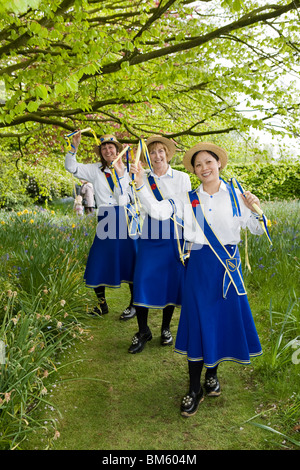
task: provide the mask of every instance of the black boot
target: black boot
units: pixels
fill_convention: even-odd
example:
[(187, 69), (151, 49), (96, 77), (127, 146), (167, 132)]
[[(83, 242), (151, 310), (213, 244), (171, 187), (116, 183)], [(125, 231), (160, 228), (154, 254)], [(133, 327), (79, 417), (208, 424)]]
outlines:
[(99, 300), (99, 304), (101, 312), (102, 315), (107, 314), (109, 311), (107, 303), (105, 298), (102, 298)]
[(99, 298), (99, 308), (98, 306), (94, 307), (95, 308), (91, 311), (87, 313), (91, 314), (89, 315), (98, 316), (96, 315), (101, 316), (108, 313), (109, 311), (107, 303), (105, 298), (101, 298), (100, 300)]
[(199, 404), (204, 400), (203, 391), (200, 383), (201, 375), (203, 367), (203, 361), (188, 361), (189, 377), (190, 385), (189, 389), (189, 393), (183, 397), (181, 405), (181, 415), (185, 417), (193, 416), (197, 412)]
[(152, 334), (150, 330), (149, 328), (146, 333), (140, 334), (142, 333), (138, 332), (133, 336), (132, 343), (128, 350), (129, 353), (133, 354), (141, 352), (144, 348), (147, 342), (151, 340), (152, 338)]
[(130, 319), (135, 317), (136, 315), (136, 308), (134, 306), (130, 305), (122, 312), (122, 313), (120, 317), (118, 318), (121, 320), (126, 321)]
[(205, 377), (205, 381), (204, 385), (206, 393), (206, 395), (212, 397), (216, 397), (220, 396), (221, 392), (220, 385), (216, 372), (216, 367), (215, 370), (212, 374), (212, 371), (207, 371)]
[(200, 391), (197, 393), (190, 391), (187, 395), (183, 397), (181, 404), (181, 415), (185, 417), (189, 417), (195, 415), (198, 409), (200, 403), (204, 400), (203, 391), (202, 387), (200, 387)]
[(161, 345), (163, 346), (172, 345), (173, 343), (173, 338), (171, 333), (169, 329), (163, 329), (161, 333)]

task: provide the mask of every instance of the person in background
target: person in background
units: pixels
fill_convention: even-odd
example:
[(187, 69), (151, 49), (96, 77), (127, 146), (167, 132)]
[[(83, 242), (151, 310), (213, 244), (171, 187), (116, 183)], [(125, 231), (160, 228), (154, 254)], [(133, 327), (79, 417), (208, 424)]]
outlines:
[(76, 195), (74, 202), (74, 209), (75, 211), (78, 216), (82, 216), (84, 213), (84, 207), (82, 203), (82, 196), (80, 195)]
[[(133, 278), (136, 253), (136, 241), (128, 236), (127, 221), (124, 208), (119, 206), (116, 196), (116, 189), (110, 166), (124, 146), (112, 135), (103, 135), (100, 139), (100, 145), (95, 149), (100, 162), (84, 164), (77, 161), (76, 155), (81, 139), (80, 131), (73, 135), (71, 147), (72, 150), (67, 152), (65, 159), (65, 168), (76, 177), (93, 184), (98, 214), (98, 224), (95, 237), (88, 256), (84, 277), (87, 287), (94, 288), (99, 304), (91, 313), (97, 315), (102, 315), (108, 313), (108, 307), (105, 295), (106, 287), (120, 288), (121, 283), (129, 283), (131, 298), (128, 309), (132, 306)], [(130, 181), (128, 173), (120, 158), (115, 167), (123, 168), (124, 180)]]
[(133, 165), (131, 169), (135, 176), (140, 201), (146, 211), (154, 218), (165, 220), (170, 218), (176, 208), (178, 216), (184, 219), (184, 236), (192, 245), (187, 265), (183, 299), (175, 346), (176, 352), (187, 356), (189, 375), (189, 391), (183, 398), (181, 404), (181, 415), (188, 418), (195, 414), (204, 398), (204, 392), (200, 382), (202, 369), (206, 367), (204, 386), (207, 396), (220, 396), (221, 389), (217, 374), (218, 365), (224, 361), (232, 361), (242, 364), (249, 364), (252, 357), (263, 354), (248, 301), (243, 280), (238, 246), (241, 229), (249, 228), (252, 234), (263, 234), (263, 229), (253, 208), (253, 204), (260, 205), (258, 198), (247, 190), (243, 194), (221, 179), (218, 173), (226, 166), (228, 157), (225, 150), (210, 142), (200, 142), (187, 151), (183, 159), (184, 167), (199, 178), (200, 185), (196, 190), (174, 197), (174, 206), (167, 200), (158, 202), (153, 196), (144, 183), (142, 166)]
[(85, 214), (88, 214), (93, 213), (94, 209), (94, 192), (93, 185), (89, 182), (85, 181), (81, 181), (82, 185), (80, 191), (80, 193), (83, 199), (82, 204), (83, 202), (84, 210)]

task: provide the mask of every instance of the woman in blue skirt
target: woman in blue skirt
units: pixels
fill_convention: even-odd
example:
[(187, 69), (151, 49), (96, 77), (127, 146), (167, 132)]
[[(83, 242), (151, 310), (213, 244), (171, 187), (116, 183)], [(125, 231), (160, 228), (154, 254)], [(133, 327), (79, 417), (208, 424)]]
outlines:
[[(263, 230), (257, 215), (252, 209), (254, 202), (259, 208), (259, 199), (248, 191), (242, 193), (220, 179), (219, 172), (227, 165), (227, 154), (225, 150), (212, 143), (203, 142), (194, 146), (184, 155), (183, 164), (188, 171), (196, 174), (201, 183), (197, 189), (173, 198), (177, 213), (184, 221), (184, 238), (190, 242), (190, 255), (187, 266), (182, 306), (175, 347), (176, 352), (187, 356), (188, 361), (190, 385), (188, 394), (183, 398), (181, 405), (181, 414), (186, 417), (195, 414), (204, 396), (200, 381), (203, 365), (206, 369), (204, 388), (208, 396), (219, 396), (221, 392), (217, 374), (217, 367), (223, 361), (232, 361), (249, 365), (251, 357), (262, 354), (261, 348), (246, 294), (241, 268), (241, 262), (237, 245), (240, 241), (240, 230), (247, 227), (253, 234), (262, 234)], [(167, 201), (157, 202), (142, 184), (142, 168), (133, 166), (132, 170), (136, 175), (136, 184), (140, 186), (139, 197), (144, 208), (154, 218), (163, 220), (173, 214), (174, 206)]]
[[(138, 249), (134, 276), (133, 303), (136, 309), (139, 331), (134, 335), (128, 352), (132, 354), (141, 352), (144, 348), (146, 343), (152, 339), (152, 333), (148, 325), (148, 316), (149, 308), (162, 309), (161, 342), (162, 346), (172, 345), (173, 341), (170, 325), (175, 307), (181, 305), (184, 276), (185, 269), (180, 257), (183, 242), (182, 227), (179, 222), (175, 229), (173, 220), (169, 218), (164, 221), (158, 221), (146, 215), (143, 221), (142, 232), (138, 242)], [(151, 170), (144, 174), (143, 184), (149, 189), (156, 200), (168, 200), (178, 193), (191, 190), (191, 185), (189, 175), (183, 172), (171, 168), (170, 163), (176, 149), (172, 141), (160, 135), (153, 135), (147, 139), (146, 143), (151, 164)]]
[[(131, 312), (131, 317), (134, 316), (135, 311), (132, 305), (133, 279), (136, 251), (136, 240), (129, 237), (127, 227), (127, 220), (124, 207), (119, 207), (117, 192), (110, 168), (111, 163), (115, 160), (118, 154), (123, 148), (122, 144), (112, 135), (105, 135), (100, 138), (100, 145), (95, 151), (101, 162), (85, 164), (76, 162), (76, 154), (82, 134), (78, 132), (72, 137), (72, 150), (67, 153), (65, 159), (65, 168), (77, 178), (88, 181), (93, 184), (96, 203), (98, 210), (98, 224), (95, 237), (88, 256), (84, 277), (87, 286), (94, 289), (100, 306), (95, 307), (92, 313), (100, 315), (108, 313), (108, 307), (105, 296), (105, 287), (117, 288), (124, 282), (129, 284), (131, 295), (130, 303), (123, 313)], [(120, 158), (116, 165), (119, 170), (124, 166)], [(124, 180), (129, 181), (128, 171), (124, 170)]]

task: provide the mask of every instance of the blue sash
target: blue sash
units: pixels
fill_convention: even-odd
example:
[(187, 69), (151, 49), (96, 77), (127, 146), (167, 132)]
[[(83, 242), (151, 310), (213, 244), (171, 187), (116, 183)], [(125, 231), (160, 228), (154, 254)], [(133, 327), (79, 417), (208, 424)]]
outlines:
[(201, 202), (195, 190), (192, 191), (188, 192), (189, 199), (192, 207), (195, 218), (209, 245), (212, 250), (225, 269), (223, 281), (223, 297), (226, 298), (227, 292), (231, 283), (232, 283), (235, 288), (238, 295), (245, 295), (246, 293), (241, 270), (241, 262), (238, 251), (237, 245), (232, 256), (218, 238), (210, 226), (205, 217)]
[(225, 183), (223, 184), (225, 184), (230, 196), (233, 213), (233, 216), (241, 216), (241, 212), (238, 198), (236, 194), (232, 179), (231, 178), (230, 183), (226, 182), (221, 178), (219, 179)]
[(112, 192), (114, 192), (114, 184), (113, 179), (111, 173), (107, 172), (104, 171), (104, 173), (106, 177), (106, 179), (109, 185)]
[[(171, 204), (173, 209), (173, 213), (170, 219), (173, 221), (174, 225), (174, 229), (176, 237), (177, 243), (177, 248), (179, 256), (180, 261), (184, 264), (185, 260), (188, 256), (188, 255), (185, 251), (185, 242), (184, 240), (182, 245), (180, 238), (179, 237), (177, 224), (181, 225), (183, 227), (184, 224), (182, 219), (179, 218), (176, 214), (176, 207), (173, 200), (169, 199), (170, 204)], [(164, 198), (160, 191), (160, 190), (157, 185), (154, 177), (150, 174), (148, 176), (148, 181), (150, 188), (152, 191), (154, 196), (158, 201), (162, 201)]]
[(151, 175), (149, 173), (148, 178), (149, 185), (155, 197), (158, 201), (162, 201), (164, 199), (156, 183), (155, 178)]
[[(148, 174), (148, 180), (151, 191), (152, 189), (153, 194), (158, 201), (162, 201), (164, 198), (157, 185), (155, 179), (152, 175)], [(171, 216), (171, 220), (174, 220), (175, 217), (177, 223), (183, 227), (184, 224), (182, 219), (179, 218), (176, 214), (176, 210), (175, 205), (172, 199), (168, 199), (171, 204), (173, 208), (173, 215)]]
[[(139, 214), (138, 214), (136, 209), (132, 203), (129, 203), (126, 207), (125, 205), (125, 210), (127, 221), (128, 232), (130, 237), (135, 238), (140, 232), (140, 227)], [(112, 192), (114, 192), (114, 189), (115, 185), (113, 179), (112, 174), (108, 172), (104, 172), (107, 181), (109, 185)], [(120, 184), (121, 192), (122, 190), (121, 186)]]
[(129, 236), (134, 239), (138, 237), (141, 232), (140, 215), (139, 208), (138, 210), (137, 204), (131, 202), (125, 206), (126, 215), (127, 219), (127, 224)]
[[(267, 225), (268, 223), (268, 221), (266, 217), (262, 211), (261, 214), (259, 218), (258, 219), (271, 245), (272, 245), (271, 237), (270, 236)], [(241, 185), (235, 178), (231, 178), (230, 185), (230, 186), (232, 193), (234, 193), (236, 199), (237, 199), (235, 193), (233, 182), (234, 181), (235, 181), (242, 195), (244, 196), (244, 192), (245, 192)], [(228, 183), (225, 183), (225, 184), (229, 186)]]

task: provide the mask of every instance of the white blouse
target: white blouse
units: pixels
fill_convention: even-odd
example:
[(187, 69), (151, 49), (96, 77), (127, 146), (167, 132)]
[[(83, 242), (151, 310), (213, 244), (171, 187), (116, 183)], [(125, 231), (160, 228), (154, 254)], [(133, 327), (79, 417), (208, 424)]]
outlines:
[[(177, 194), (191, 190), (191, 184), (189, 176), (187, 173), (178, 170), (174, 170), (169, 164), (167, 172), (163, 175), (159, 177), (152, 172), (154, 171), (145, 171), (143, 177), (144, 183), (148, 189), (148, 191), (152, 192), (148, 178), (149, 172), (151, 176), (153, 176), (163, 198), (166, 199), (173, 198)], [(123, 196), (120, 195), (119, 200), (119, 205), (126, 205), (132, 199), (131, 194), (131, 187), (126, 187), (127, 180), (121, 180), (123, 192)]]
[[(241, 217), (233, 216), (230, 195), (223, 181), (221, 181), (219, 191), (213, 195), (210, 195), (203, 190), (202, 183), (197, 190), (197, 194), (200, 200), (207, 220), (210, 225), (219, 239), (224, 245), (231, 244), (237, 244), (241, 241), (240, 229), (248, 227), (251, 233), (261, 235), (263, 230), (256, 215), (251, 212), (245, 205), (240, 190), (235, 190), (239, 198), (241, 213)], [(201, 229), (195, 219), (193, 209), (188, 198), (187, 191), (172, 197), (176, 210), (176, 215), (180, 218), (184, 220), (184, 237), (187, 241), (199, 244), (208, 244)], [(173, 212), (173, 207), (168, 200), (161, 201), (157, 201), (148, 189), (145, 184), (138, 189), (138, 195), (142, 205), (148, 214), (155, 219), (164, 220), (169, 219)]]
[[(101, 163), (91, 163), (85, 164), (77, 162), (75, 154), (68, 152), (65, 157), (65, 169), (71, 173), (77, 178), (91, 182), (93, 185), (97, 207), (104, 206), (115, 205), (119, 205), (118, 199), (119, 197), (118, 188), (114, 188), (114, 191), (112, 191), (107, 180), (105, 173), (101, 171), (102, 165)], [(130, 178), (126, 169), (124, 176), (124, 186), (129, 185)], [(110, 168), (106, 168), (105, 172), (111, 174)]]

